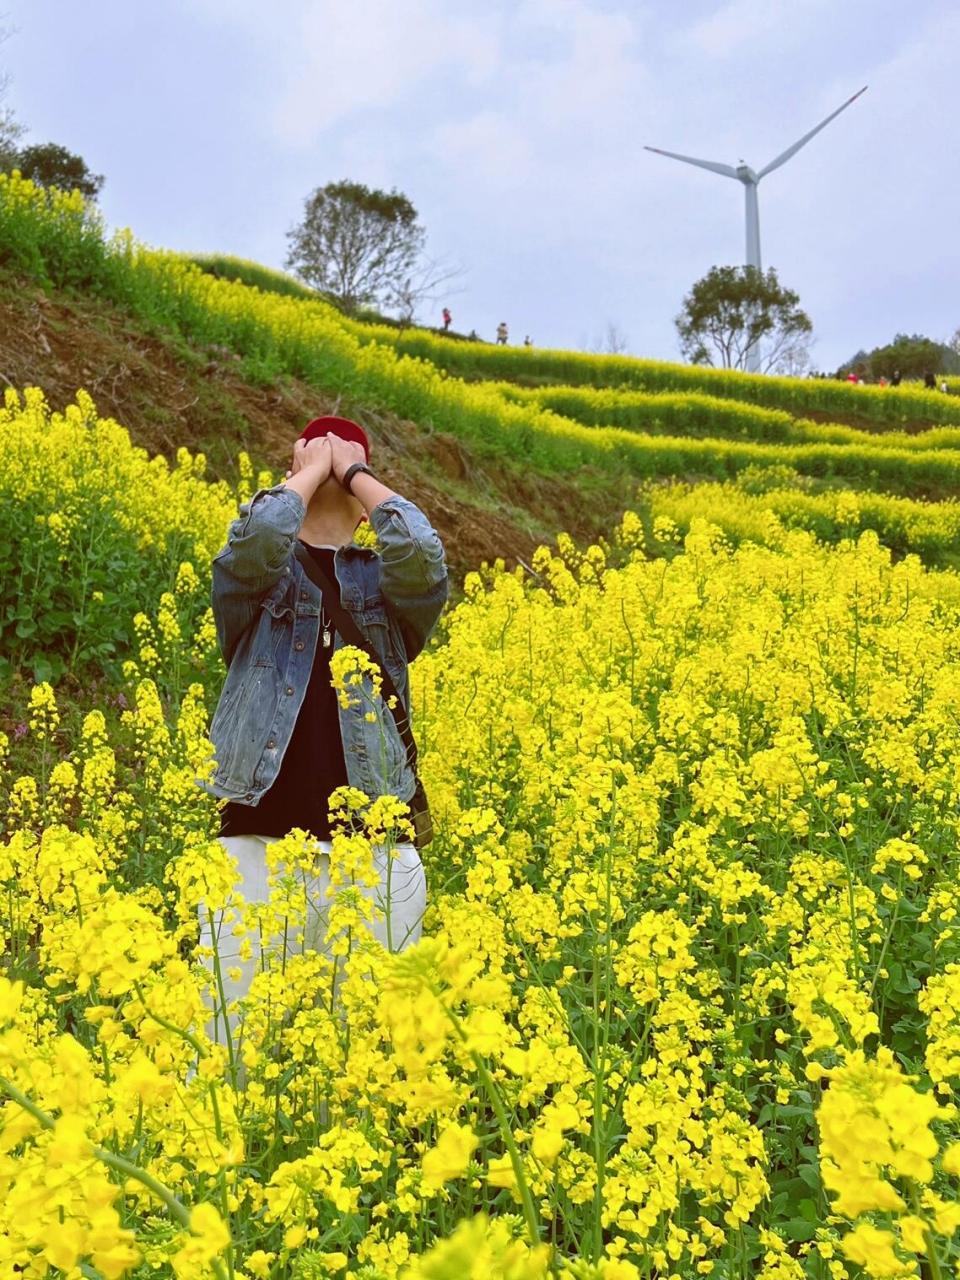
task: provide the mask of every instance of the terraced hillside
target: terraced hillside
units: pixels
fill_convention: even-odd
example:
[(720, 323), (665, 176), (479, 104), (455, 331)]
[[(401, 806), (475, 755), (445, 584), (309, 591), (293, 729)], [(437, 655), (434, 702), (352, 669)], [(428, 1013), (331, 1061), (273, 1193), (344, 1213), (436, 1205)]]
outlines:
[[(751, 500), (768, 488), (780, 523), (815, 528), (820, 536), (848, 535), (871, 527), (898, 552), (913, 550), (945, 563), (954, 554), (960, 399), (914, 387), (860, 387), (818, 380), (769, 378), (638, 360), (526, 349), (511, 350), (348, 320), (326, 303), (226, 279), (222, 260), (216, 277), (176, 254), (149, 251), (124, 238), (106, 241), (92, 211), (64, 200), (40, 207), (26, 185), (7, 180), (1, 226), (6, 270), (30, 274), (37, 283), (109, 301), (115, 310), (97, 319), (99, 330), (143, 325), (151, 343), (167, 344), (161, 362), (206, 375), (203, 396), (185, 391), (177, 416), (165, 411), (159, 389), (145, 414), (131, 413), (148, 446), (185, 442), (209, 455), (218, 475), (229, 474), (228, 455), (239, 443), (253, 449), (256, 461), (280, 468), (288, 435), (310, 405), (339, 404), (382, 425), (388, 452), (392, 436), (404, 463), (423, 467), (429, 484), (456, 504), (448, 531), (473, 554), (528, 560), (533, 541), (563, 527), (580, 537), (597, 537), (612, 513), (635, 504), (652, 534), (652, 517), (695, 508), (678, 502), (677, 484), (732, 483), (728, 516), (720, 521), (734, 538), (745, 528), (735, 489), (741, 479)], [(35, 382), (68, 393), (63, 370), (38, 350), (39, 339), (25, 357), (8, 359), (5, 352), (23, 338), (4, 338), (5, 374), (13, 385)], [(237, 423), (225, 402), (226, 431), (213, 428), (209, 365), (217, 376), (252, 388)], [(110, 401), (128, 373), (123, 364), (109, 376), (100, 360), (93, 391)], [(149, 418), (167, 416), (166, 432), (151, 429)], [(7, 309), (11, 334), (17, 325), (15, 301)], [(471, 510), (475, 511), (480, 536), (470, 537)], [(454, 552), (458, 569), (470, 562)]]
[[(194, 261), (106, 234), (89, 205), (0, 175), (0, 868), (0, 1267), (3, 1275), (388, 1280), (890, 1280), (947, 1277), (960, 1267), (960, 770), (959, 399), (909, 388), (875, 390), (558, 352), (501, 350), (352, 319), (263, 270)], [(371, 426), (382, 473), (419, 500), (441, 529), (456, 581), (431, 643), (409, 667), (420, 767), (437, 829), (421, 853), (428, 889), (419, 941), (392, 935), (391, 852), (412, 837), (402, 798), (350, 787), (333, 792), (330, 851), (296, 828), (269, 847), (265, 901), (258, 901), (221, 840), (208, 733), (225, 678), (210, 602), (211, 561), (240, 502), (275, 479), (297, 427), (319, 408), (351, 412)], [(335, 643), (331, 684), (386, 748), (389, 712), (360, 652)], [(241, 699), (281, 658), (260, 652)], [(250, 594), (273, 613), (261, 563)], [(382, 617), (402, 606), (383, 583)], [(249, 995), (229, 994), (249, 965)], [(316, 885), (326, 855), (331, 893)]]

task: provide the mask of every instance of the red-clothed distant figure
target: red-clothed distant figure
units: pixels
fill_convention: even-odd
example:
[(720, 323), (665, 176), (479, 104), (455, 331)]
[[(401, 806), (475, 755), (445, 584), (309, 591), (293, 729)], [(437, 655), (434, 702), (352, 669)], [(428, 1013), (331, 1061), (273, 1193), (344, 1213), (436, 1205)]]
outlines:
[(452, 321), (452, 317), (451, 313), (447, 307), (444, 307), (442, 313), (443, 327), (444, 331), (448, 330)]

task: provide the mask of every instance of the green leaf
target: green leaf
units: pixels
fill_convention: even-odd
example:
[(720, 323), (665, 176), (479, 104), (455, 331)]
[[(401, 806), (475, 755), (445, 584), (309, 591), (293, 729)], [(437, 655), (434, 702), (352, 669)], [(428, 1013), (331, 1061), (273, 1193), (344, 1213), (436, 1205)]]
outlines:
[(53, 678), (53, 666), (50, 660), (41, 654), (34, 658), (33, 667), (33, 677), (34, 683), (50, 682)]
[(812, 1118), (812, 1111), (810, 1106), (806, 1106), (790, 1104), (786, 1104), (779, 1107), (779, 1114), (786, 1118), (804, 1117), (807, 1118)]
[(821, 1180), (819, 1169), (815, 1166), (810, 1164), (800, 1165), (797, 1171), (799, 1178), (803, 1180), (812, 1190), (819, 1191), (821, 1187)]
[(819, 1225), (820, 1219), (820, 1214), (814, 1201), (807, 1197), (799, 1202), (798, 1209), (800, 1214), (803, 1219), (816, 1225)]
[(817, 1228), (816, 1224), (803, 1218), (792, 1218), (782, 1224), (779, 1228), (781, 1234), (788, 1240), (794, 1242), (805, 1242), (814, 1238)]

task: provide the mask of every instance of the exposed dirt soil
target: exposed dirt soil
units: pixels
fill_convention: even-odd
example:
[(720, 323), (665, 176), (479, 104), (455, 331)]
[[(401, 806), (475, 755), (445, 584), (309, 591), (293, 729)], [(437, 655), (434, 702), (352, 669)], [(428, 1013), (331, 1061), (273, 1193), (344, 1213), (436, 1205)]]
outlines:
[(179, 446), (206, 453), (212, 475), (236, 480), (236, 452), (247, 449), (256, 465), (284, 469), (292, 443), (306, 421), (319, 414), (338, 412), (358, 417), (372, 433), (379, 477), (423, 506), (443, 539), (454, 581), (459, 585), (465, 572), (500, 556), (510, 565), (528, 561), (535, 547), (564, 529), (579, 541), (590, 541), (608, 529), (632, 497), (631, 481), (597, 477), (587, 486), (481, 464), (453, 435), (421, 432), (416, 424), (353, 406), (289, 377), (265, 387), (245, 379), (239, 359), (225, 348), (192, 346), (165, 331), (152, 332), (114, 304), (98, 299), (76, 299), (47, 295), (31, 283), (0, 275), (0, 385), (41, 387), (55, 410), (72, 401), (78, 387), (90, 392), (101, 414), (121, 422), (138, 445), (172, 458)]

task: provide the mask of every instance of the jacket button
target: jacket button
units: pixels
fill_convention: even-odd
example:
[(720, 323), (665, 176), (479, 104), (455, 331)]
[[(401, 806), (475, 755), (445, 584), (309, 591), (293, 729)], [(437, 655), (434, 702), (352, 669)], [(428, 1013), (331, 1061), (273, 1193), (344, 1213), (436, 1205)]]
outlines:
[(288, 686), (285, 691), (287, 696), (292, 696), (294, 693), (294, 689), (292, 686)]
[(253, 794), (252, 792), (248, 792), (247, 794), (246, 792), (244, 799), (248, 801), (252, 800), (253, 798)]
[(295, 650), (300, 651), (304, 650), (304, 642), (301, 640), (296, 641), (294, 646)]
[(299, 600), (304, 601), (308, 599), (308, 593), (302, 589), (299, 594)]
[(266, 745), (267, 749), (274, 749), (276, 745), (276, 740), (272, 738), (267, 741)]

